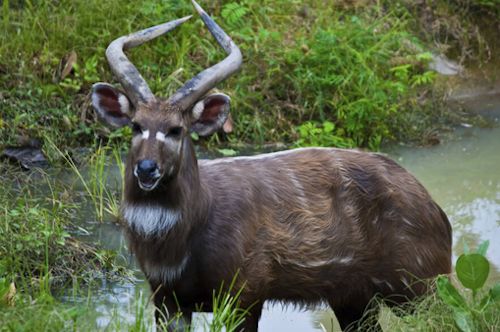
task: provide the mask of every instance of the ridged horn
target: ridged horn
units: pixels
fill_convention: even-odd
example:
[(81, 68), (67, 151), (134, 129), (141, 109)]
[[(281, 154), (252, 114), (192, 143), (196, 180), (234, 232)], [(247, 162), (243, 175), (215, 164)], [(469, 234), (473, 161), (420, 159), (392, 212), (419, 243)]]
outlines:
[(111, 68), (116, 77), (123, 87), (127, 95), (136, 107), (140, 102), (146, 104), (156, 100), (148, 85), (137, 69), (124, 54), (125, 50), (138, 46), (146, 42), (162, 35), (170, 31), (189, 19), (191, 16), (186, 17), (155, 26), (120, 37), (110, 43), (106, 51), (106, 57)]
[(169, 99), (170, 104), (178, 106), (183, 112), (191, 106), (201, 97), (217, 84), (236, 72), (241, 67), (242, 61), (242, 56), (240, 50), (227, 34), (218, 26), (198, 4), (195, 0), (191, 1), (208, 29), (221, 47), (225, 50), (228, 55), (225, 59), (209, 68), (204, 70), (191, 79), (173, 95)]

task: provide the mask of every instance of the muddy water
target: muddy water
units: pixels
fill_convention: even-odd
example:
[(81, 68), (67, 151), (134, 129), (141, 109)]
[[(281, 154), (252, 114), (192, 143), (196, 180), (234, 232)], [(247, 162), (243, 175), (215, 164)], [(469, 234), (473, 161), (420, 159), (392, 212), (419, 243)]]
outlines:
[[(414, 174), (424, 185), (447, 213), (453, 225), (454, 235), (454, 257), (463, 252), (464, 244), (473, 248), (486, 239), (490, 241), (488, 257), (493, 266), (489, 282), (500, 280), (500, 114), (500, 100), (492, 102), (474, 105), (475, 109), (484, 110), (491, 121), (493, 128), (485, 129), (474, 128), (465, 124), (457, 130), (447, 142), (435, 147), (419, 148), (394, 147), (385, 151), (392, 157)], [(133, 323), (135, 312), (135, 305), (140, 297), (146, 298), (149, 294), (141, 273), (137, 271), (137, 280), (109, 284), (105, 282), (92, 294), (100, 315), (97, 322), (104, 328), (112, 316), (119, 316), (124, 321)], [(268, 304), (265, 308), (260, 324), (260, 331), (334, 331), (338, 329), (333, 313), (328, 309), (324, 308), (308, 311), (297, 310), (292, 307), (284, 307), (278, 304)], [(90, 231), (87, 236), (89, 241), (98, 241), (110, 248), (125, 248), (125, 244), (118, 227), (110, 223), (104, 224), (88, 223), (84, 226)], [(200, 325), (211, 317), (202, 313), (194, 317), (198, 324), (198, 331), (204, 330)], [(127, 262), (133, 266), (132, 260), (125, 250), (122, 252)]]

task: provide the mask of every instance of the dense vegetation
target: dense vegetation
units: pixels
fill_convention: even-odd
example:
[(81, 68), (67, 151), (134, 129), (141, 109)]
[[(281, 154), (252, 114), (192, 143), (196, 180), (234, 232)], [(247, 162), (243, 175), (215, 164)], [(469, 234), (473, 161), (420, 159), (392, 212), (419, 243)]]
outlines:
[[(115, 82), (104, 59), (104, 50), (112, 39), (132, 31), (193, 13), (190, 1), (165, 0), (161, 1), (2, 0), (0, 11), (0, 148), (25, 142), (30, 138), (40, 139), (49, 158), (58, 160), (76, 174), (77, 184), (66, 182), (56, 174), (18, 173), (4, 163), (0, 163), (0, 270), (0, 331), (30, 331), (44, 326), (46, 330), (96, 330), (91, 294), (87, 303), (76, 306), (62, 303), (54, 297), (54, 287), (62, 285), (80, 292), (78, 284), (88, 285), (98, 275), (107, 278), (129, 274), (117, 261), (117, 253), (76, 241), (74, 235), (79, 226), (73, 225), (84, 206), (92, 205), (93, 219), (102, 221), (107, 216), (117, 214), (120, 191), (108, 185), (107, 167), (118, 160), (131, 135), (128, 127), (113, 133), (98, 123), (89, 102), (90, 86), (97, 81)], [(242, 49), (244, 60), (242, 71), (218, 87), (233, 97), (234, 134), (216, 136), (203, 144), (224, 143), (229, 146), (283, 142), (294, 146), (317, 145), (378, 149), (382, 143), (393, 140), (428, 143), (433, 141), (436, 130), (453, 120), (456, 115), (441, 107), (442, 92), (436, 85), (437, 75), (427, 69), (433, 53), (443, 53), (461, 62), (479, 65), (498, 53), (485, 36), (497, 29), (500, 15), (500, 0), (378, 1), (372, 0), (253, 0), (233, 1), (199, 1), (228, 32)], [(158, 95), (167, 96), (200, 70), (222, 59), (224, 55), (198, 19), (194, 18), (167, 36), (130, 51), (130, 56)], [(392, 316), (385, 318), (394, 328), (424, 330), (430, 327), (467, 330), (456, 321), (457, 309), (469, 325), (493, 330), (500, 325), (491, 312), (498, 312), (498, 301), (485, 306), (470, 291), (456, 309), (446, 301), (451, 297), (435, 295), (415, 304), (417, 314), (403, 319)], [(122, 324), (118, 318), (110, 322), (107, 330), (151, 330), (151, 315), (143, 311), (145, 299), (139, 299), (131, 314), (138, 318), (134, 325)], [(234, 311), (235, 300), (219, 293), (220, 316), (216, 315), (213, 330), (242, 316), (226, 316)], [(91, 147), (88, 172), (83, 173), (77, 153), (66, 153), (81, 147)], [(498, 287), (481, 295), (498, 299)], [(113, 145), (113, 151), (101, 148), (101, 143)]]
[[(425, 143), (427, 133), (447, 120), (437, 102), (442, 95), (433, 86), (435, 74), (426, 69), (432, 52), (445, 52), (464, 60), (473, 56), (488, 57), (488, 45), (470, 17), (475, 12), (485, 12), (492, 17), (497, 13), (496, 1), (435, 1), (430, 5), (420, 6), (404, 1), (293, 1), (289, 0), (267, 1), (246, 0), (237, 2), (227, 1), (210, 1), (204, 6), (230, 34), (240, 46), (244, 55), (244, 65), (241, 72), (219, 87), (234, 97), (232, 108), (236, 131), (226, 139), (233, 144), (240, 142), (256, 144), (280, 142), (308, 145), (360, 146), (377, 149), (384, 140), (415, 140)], [(126, 33), (192, 13), (190, 1), (158, 1), (138, 2), (61, 0), (57, 1), (3, 1), (0, 41), (0, 145), (17, 144), (20, 137), (49, 137), (59, 147), (85, 146), (94, 143), (96, 138), (129, 139), (129, 130), (111, 133), (97, 124), (89, 102), (89, 89), (97, 81), (114, 82), (104, 58), (104, 51), (111, 40)], [(167, 96), (200, 70), (221, 59), (223, 53), (198, 19), (194, 18), (169, 35), (129, 52), (131, 57), (157, 94)]]

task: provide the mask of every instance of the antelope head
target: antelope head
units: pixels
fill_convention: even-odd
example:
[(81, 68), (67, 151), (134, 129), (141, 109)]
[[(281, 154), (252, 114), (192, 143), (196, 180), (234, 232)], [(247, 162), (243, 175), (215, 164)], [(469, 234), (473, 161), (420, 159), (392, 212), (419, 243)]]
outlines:
[(172, 179), (177, 175), (181, 164), (183, 147), (190, 138), (190, 130), (202, 136), (208, 136), (221, 128), (229, 115), (230, 99), (227, 95), (219, 93), (207, 94), (216, 84), (222, 81), (238, 70), (242, 62), (241, 52), (226, 33), (217, 25), (197, 3), (193, 0), (193, 4), (210, 32), (228, 55), (224, 60), (201, 72), (187, 82), (169, 98), (155, 97), (143, 77), (125, 55), (124, 50), (140, 45), (170, 31), (189, 19), (189, 16), (123, 36), (111, 42), (106, 51), (106, 57), (113, 72), (125, 91), (118, 90), (108, 83), (94, 83), (92, 94), (92, 104), (101, 118), (112, 127), (117, 128), (128, 125), (132, 127), (133, 137), (127, 167), (130, 167), (137, 184), (142, 191), (153, 191), (163, 179)]

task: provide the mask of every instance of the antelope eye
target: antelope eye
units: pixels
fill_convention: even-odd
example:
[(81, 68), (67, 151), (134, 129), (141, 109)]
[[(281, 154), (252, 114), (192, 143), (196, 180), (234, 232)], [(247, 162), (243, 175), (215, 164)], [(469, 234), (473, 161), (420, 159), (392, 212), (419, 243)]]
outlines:
[(139, 124), (134, 122), (133, 124), (132, 122), (132, 131), (134, 135), (140, 134), (142, 133), (142, 129), (140, 125)]
[(174, 137), (179, 136), (182, 132), (182, 127), (174, 127), (170, 129), (168, 133), (169, 136), (173, 136)]

